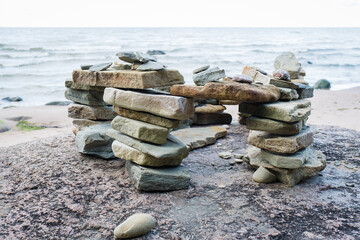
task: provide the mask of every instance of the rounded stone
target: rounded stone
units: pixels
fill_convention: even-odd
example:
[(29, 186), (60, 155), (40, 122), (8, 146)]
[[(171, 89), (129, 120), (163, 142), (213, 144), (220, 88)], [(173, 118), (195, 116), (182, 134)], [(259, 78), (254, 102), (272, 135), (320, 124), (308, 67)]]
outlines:
[(317, 81), (314, 86), (315, 89), (324, 89), (329, 90), (331, 88), (331, 84), (328, 80), (324, 79), (321, 79)]
[(128, 218), (122, 223), (115, 228), (114, 233), (115, 238), (125, 239), (126, 238), (132, 238), (136, 237), (141, 236), (147, 233), (154, 227), (156, 222), (155, 219), (149, 214), (140, 213), (132, 215)]
[(256, 182), (261, 183), (271, 183), (275, 181), (276, 181), (276, 176), (270, 172), (270, 171), (265, 168), (261, 166), (254, 172), (252, 179)]
[(290, 74), (288, 72), (284, 70), (278, 69), (279, 70), (275, 70), (273, 73), (273, 77), (276, 79), (281, 80), (290, 80)]
[(3, 132), (9, 131), (11, 129), (9, 125), (4, 122), (5, 121), (0, 120), (0, 133)]
[(244, 74), (239, 74), (241, 75), (236, 75), (232, 77), (232, 80), (238, 82), (242, 83), (246, 83), (251, 84), (253, 82), (253, 78), (251, 76)]

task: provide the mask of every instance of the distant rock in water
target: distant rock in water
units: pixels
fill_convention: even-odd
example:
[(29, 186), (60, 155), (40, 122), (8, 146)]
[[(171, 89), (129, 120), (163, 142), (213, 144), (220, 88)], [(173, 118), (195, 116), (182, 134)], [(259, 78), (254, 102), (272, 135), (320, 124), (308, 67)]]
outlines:
[(164, 51), (160, 50), (148, 50), (146, 53), (150, 55), (166, 55), (166, 53)]
[(10, 102), (19, 102), (24, 100), (20, 97), (18, 96), (14, 97), (7, 97), (2, 99), (2, 100)]
[(281, 80), (290, 80), (290, 75), (286, 70), (282, 70), (278, 69), (279, 70), (275, 70), (273, 73), (273, 77), (276, 79)]
[(328, 80), (324, 79), (321, 79), (317, 81), (314, 85), (314, 89), (322, 89), (329, 90), (331, 88), (331, 84)]
[(314, 64), (310, 61), (307, 61), (307, 63), (311, 65), (312, 64)]
[(47, 103), (44, 105), (59, 106), (67, 106), (73, 102), (70, 101), (52, 101)]
[(9, 125), (4, 122), (5, 121), (0, 120), (0, 133), (3, 132), (9, 131), (11, 129)]

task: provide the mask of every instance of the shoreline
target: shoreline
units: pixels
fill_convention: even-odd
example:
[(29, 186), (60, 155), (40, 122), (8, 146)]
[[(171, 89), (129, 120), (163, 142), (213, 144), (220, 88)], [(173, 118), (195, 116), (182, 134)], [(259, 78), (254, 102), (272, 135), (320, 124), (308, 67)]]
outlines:
[[(30, 107), (18, 107), (3, 109), (0, 110), (0, 119), (6, 123), (11, 127), (10, 131), (0, 133), (0, 147), (6, 147), (52, 136), (68, 133), (72, 133), (72, 119), (68, 118), (67, 113), (67, 106), (34, 106)], [(357, 120), (360, 119), (360, 87), (341, 90), (314, 90), (314, 97), (309, 99), (312, 103), (312, 114), (307, 122), (312, 125), (328, 125), (346, 128), (353, 130), (360, 131), (360, 122)], [(45, 126), (45, 128), (40, 130), (26, 131), (21, 131), (16, 125), (18, 122), (6, 119), (8, 118), (24, 116), (31, 117), (27, 121), (39, 126)], [(230, 113), (233, 117), (233, 124), (238, 124), (238, 105), (226, 105), (226, 112)]]

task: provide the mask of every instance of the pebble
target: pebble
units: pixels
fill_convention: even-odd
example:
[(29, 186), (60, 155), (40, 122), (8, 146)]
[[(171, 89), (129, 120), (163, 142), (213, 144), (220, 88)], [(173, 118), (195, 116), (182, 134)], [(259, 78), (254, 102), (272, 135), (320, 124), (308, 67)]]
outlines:
[(230, 160), (229, 163), (229, 165), (232, 165), (230, 166), (235, 165), (235, 161), (234, 160)]
[(217, 155), (220, 155), (218, 156), (224, 159), (230, 159), (231, 157), (231, 153), (229, 152), (221, 152)]
[(335, 166), (340, 166), (342, 164), (338, 161), (335, 161), (334, 165), (335, 163)]
[(350, 169), (354, 169), (354, 167), (350, 165), (345, 165), (346, 168)]
[(235, 163), (240, 164), (244, 162), (242, 159), (235, 159)]
[(210, 163), (212, 164), (210, 165), (215, 166), (215, 163), (213, 162)]
[(264, 167), (260, 166), (255, 172), (252, 179), (256, 182), (261, 183), (270, 183), (276, 181), (276, 176)]
[(281, 80), (290, 80), (290, 74), (288, 72), (284, 70), (278, 69), (279, 70), (275, 70), (273, 73), (273, 77), (276, 79)]
[(206, 65), (206, 66), (201, 67), (194, 70), (193, 71), (192, 73), (195, 74), (199, 73), (206, 70), (210, 68), (210, 65)]
[(348, 187), (354, 187), (356, 185), (353, 183), (346, 183), (344, 184)]
[(108, 63), (104, 63), (93, 65), (89, 68), (89, 71), (103, 71), (110, 67), (113, 64), (110, 62)]
[(115, 238), (119, 238), (121, 239), (128, 238), (132, 238), (136, 237), (141, 236), (151, 231), (151, 229), (155, 227), (155, 223), (156, 223), (155, 219), (149, 214), (142, 213), (138, 213), (133, 215), (128, 218), (122, 223), (115, 228), (114, 233)]
[(251, 76), (244, 74), (239, 74), (241, 75), (236, 75), (232, 77), (232, 80), (240, 83), (246, 83), (251, 84), (253, 82), (253, 78)]
[(242, 159), (244, 156), (244, 154), (240, 154), (236, 153), (234, 154), (234, 158), (238, 159)]

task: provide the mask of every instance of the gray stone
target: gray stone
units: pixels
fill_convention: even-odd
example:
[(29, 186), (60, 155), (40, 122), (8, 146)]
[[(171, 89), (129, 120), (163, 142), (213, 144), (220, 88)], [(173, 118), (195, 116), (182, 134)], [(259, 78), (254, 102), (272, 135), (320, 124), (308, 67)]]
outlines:
[(165, 144), (167, 140), (167, 136), (169, 135), (169, 129), (165, 128), (155, 125), (135, 120), (119, 116), (117, 116), (112, 120), (111, 124), (112, 128), (134, 138), (144, 141), (156, 144)]
[(210, 65), (205, 65), (207, 66), (203, 66), (192, 71), (194, 72), (191, 73), (196, 74), (202, 72), (210, 68)]
[(157, 61), (157, 58), (156, 57), (145, 53), (137, 52), (136, 53), (136, 57), (137, 61), (144, 63), (151, 61)]
[(314, 84), (314, 88), (317, 89), (324, 89), (329, 90), (331, 87), (331, 83), (327, 80), (325, 79), (321, 79), (319, 80)]
[(189, 151), (184, 143), (183, 143), (178, 139), (170, 134), (166, 143), (162, 145), (157, 145), (144, 142), (133, 138), (119, 132), (113, 129), (109, 129), (107, 132), (107, 135), (116, 140), (120, 142), (138, 150), (142, 152), (150, 155), (156, 158), (169, 158), (176, 157), (180, 155), (184, 158), (187, 157)]
[(110, 128), (110, 124), (102, 124), (85, 128), (83, 131), (79, 131), (76, 136), (76, 145), (80, 153), (92, 155), (105, 159), (114, 158), (114, 154), (113, 154), (111, 146), (113, 139), (106, 135), (107, 130)]
[(162, 64), (162, 63), (151, 61), (149, 61), (145, 63), (140, 65), (136, 68), (136, 70), (143, 71), (156, 71), (161, 70), (166, 68), (167, 67)]
[(297, 89), (301, 88), (305, 88), (305, 85), (303, 84), (290, 81), (281, 80), (275, 79), (270, 79), (268, 84), (271, 84), (278, 87), (286, 88)]
[(276, 176), (269, 171), (265, 168), (261, 166), (254, 172), (252, 179), (253, 179), (253, 181), (260, 183), (271, 183), (276, 181)]
[(231, 78), (232, 80), (233, 81), (241, 83), (247, 83), (251, 84), (253, 82), (253, 78), (251, 76), (244, 74), (239, 74), (241, 75), (236, 75)]
[(190, 128), (182, 129), (171, 132), (172, 135), (176, 137), (182, 142), (191, 148), (189, 149), (191, 150), (203, 147), (207, 145), (213, 144), (217, 141), (216, 140), (227, 135), (227, 131), (225, 128), (214, 126), (210, 127), (200, 128)]
[(282, 102), (277, 102), (273, 103), (261, 104), (241, 103), (239, 106), (239, 112), (251, 114), (251, 115), (261, 117), (267, 118), (275, 120), (279, 120), (285, 122), (297, 122), (301, 120), (305, 119), (310, 115), (311, 111), (311, 102), (307, 100), (294, 100), (296, 101)]
[(69, 100), (73, 101), (77, 103), (93, 106), (102, 106), (107, 104), (103, 102), (103, 92), (97, 91), (90, 91), (78, 90), (67, 88), (65, 91), (65, 98)]
[(120, 52), (116, 54), (119, 58), (121, 60), (129, 63), (133, 63), (137, 61), (138, 61), (136, 57), (136, 53), (134, 52)]
[(127, 160), (125, 167), (130, 178), (135, 187), (139, 190), (144, 191), (169, 191), (176, 190), (185, 189), (189, 187), (190, 180), (190, 176), (187, 169), (181, 165), (176, 167), (166, 168), (154, 168), (144, 167), (133, 163)]
[(299, 99), (312, 98), (313, 96), (313, 94), (314, 88), (307, 85), (305, 88), (301, 88), (297, 89), (296, 90), (299, 96)]
[(109, 68), (112, 64), (111, 62), (109, 63), (104, 63), (93, 65), (87, 70), (94, 72), (97, 71), (103, 71)]
[(14, 96), (16, 97), (8, 97), (2, 98), (2, 100), (10, 102), (19, 102), (24, 100), (20, 97), (18, 96)]
[(73, 102), (71, 101), (52, 101), (47, 103), (44, 105), (51, 106), (67, 106), (71, 104)]
[(280, 100), (295, 100), (299, 98), (299, 94), (298, 93), (295, 89), (285, 88), (281, 88), (279, 87), (280, 92), (281, 96), (280, 95)]
[(211, 82), (217, 81), (226, 76), (224, 70), (217, 67), (213, 68), (211, 68), (201, 72), (193, 75), (193, 79), (194, 83), (198, 86), (204, 86), (206, 83)]
[(231, 114), (227, 113), (212, 113), (208, 114), (195, 114), (194, 118), (193, 119), (193, 124), (198, 125), (212, 125), (229, 124), (232, 122), (232, 118)]
[(253, 130), (264, 131), (273, 134), (289, 136), (290, 135), (294, 135), (298, 134), (303, 126), (303, 122), (301, 121), (292, 123), (288, 123), (269, 119), (254, 117), (248, 117), (250, 118), (246, 118), (246, 125), (247, 129)]
[(94, 65), (80, 65), (81, 70), (88, 70)]
[(11, 127), (5, 122), (1, 120), (0, 121), (0, 133), (3, 132), (5, 132), (11, 130)]
[(66, 82), (65, 80), (65, 87), (68, 88), (76, 90), (93, 91), (98, 91), (103, 93), (105, 88), (105, 87), (90, 86), (85, 84), (78, 84), (71, 80), (67, 80)]
[(117, 238), (123, 239), (136, 237), (141, 236), (151, 231), (151, 229), (155, 227), (156, 220), (149, 214), (139, 213), (138, 214), (134, 214), (125, 220), (125, 221), (115, 228), (114, 233), (114, 237)]
[(283, 155), (278, 153), (274, 153), (261, 149), (261, 154), (262, 158), (266, 159), (269, 163), (276, 167), (281, 168), (292, 169), (296, 169), (302, 167), (302, 166), (306, 160), (310, 157), (312, 153), (312, 149), (309, 147), (295, 153), (291, 155)]
[(101, 124), (105, 124), (110, 125), (111, 122), (109, 121), (96, 121), (85, 119), (73, 119), (72, 123), (73, 125), (77, 130), (77, 131), (81, 131), (88, 127), (97, 125)]
[(224, 159), (230, 159), (232, 157), (231, 152), (230, 152), (224, 151), (226, 152), (222, 152), (218, 153), (219, 157), (223, 158)]
[(106, 106), (90, 106), (78, 104), (70, 104), (68, 108), (68, 117), (76, 119), (80, 119), (99, 120), (111, 120), (117, 116), (118, 115), (114, 112), (113, 112), (111, 108)]
[(296, 58), (294, 53), (290, 52), (285, 52), (280, 55), (275, 59), (274, 66), (275, 69), (280, 69), (288, 71), (292, 79), (297, 79), (299, 76), (301, 68), (301, 65)]
[(290, 80), (290, 74), (285, 70), (278, 69), (273, 72), (273, 76), (275, 79), (282, 80)]

